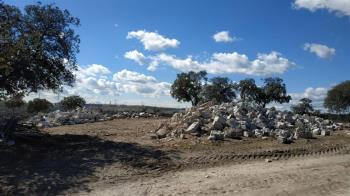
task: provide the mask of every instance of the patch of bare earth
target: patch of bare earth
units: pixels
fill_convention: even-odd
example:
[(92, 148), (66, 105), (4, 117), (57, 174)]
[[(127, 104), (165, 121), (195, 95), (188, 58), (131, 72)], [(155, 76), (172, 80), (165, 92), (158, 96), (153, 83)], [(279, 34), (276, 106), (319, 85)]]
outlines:
[[(46, 129), (35, 135), (18, 135), (16, 139), (17, 144), (10, 147), (0, 147), (0, 195), (57, 195), (61, 194), (122, 195), (250, 195), (258, 194), (263, 195), (346, 195), (349, 181), (350, 159), (349, 154), (350, 138), (346, 131), (338, 131), (328, 137), (323, 137), (307, 140), (302, 139), (288, 145), (279, 143), (272, 139), (243, 138), (242, 140), (228, 140), (217, 142), (211, 142), (204, 138), (190, 137), (184, 140), (174, 139), (151, 140), (148, 135), (157, 128), (165, 119), (122, 119), (103, 122), (58, 127)], [(267, 164), (266, 159), (273, 160)]]

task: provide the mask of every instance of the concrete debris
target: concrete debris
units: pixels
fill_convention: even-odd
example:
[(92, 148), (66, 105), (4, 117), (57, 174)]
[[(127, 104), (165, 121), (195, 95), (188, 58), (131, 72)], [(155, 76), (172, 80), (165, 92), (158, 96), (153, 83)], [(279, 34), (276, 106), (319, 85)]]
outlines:
[(330, 130), (322, 130), (321, 132), (321, 136), (329, 136), (330, 134)]
[(164, 127), (163, 127), (156, 132), (156, 133), (159, 139), (164, 138), (165, 138), (168, 133), (168, 130)]
[(167, 124), (167, 133), (166, 137), (182, 138), (186, 138), (186, 135), (207, 136), (207, 140), (222, 140), (226, 138), (257, 137), (270, 137), (275, 138), (280, 142), (285, 144), (293, 142), (293, 140), (301, 138), (308, 139), (318, 135), (327, 136), (333, 131), (338, 130), (343, 126), (336, 124), (329, 120), (325, 120), (319, 117), (310, 115), (304, 115), (294, 114), (288, 111), (279, 111), (273, 108), (267, 108), (251, 103), (245, 103), (240, 101), (227, 103), (217, 104), (212, 101), (187, 109), (186, 111), (174, 114)]
[(224, 128), (225, 124), (226, 123), (224, 118), (221, 116), (215, 116), (213, 121), (212, 124), (212, 130), (222, 130)]
[(224, 138), (224, 133), (221, 131), (216, 130), (212, 130), (210, 133), (210, 137), (209, 135), (208, 140), (223, 140)]
[(145, 112), (120, 112), (116, 114), (103, 114), (97, 111), (89, 111), (83, 108), (84, 109), (80, 109), (68, 112), (59, 111), (59, 110), (52, 112), (44, 114), (45, 113), (40, 113), (26, 120), (25, 124), (33, 124), (40, 128), (54, 127), (58, 126), (67, 125), (82, 124), (86, 123), (101, 122), (115, 119), (134, 118), (154, 118), (158, 117), (157, 115)]
[(200, 123), (198, 122), (193, 122), (187, 129), (185, 132), (186, 133), (190, 133), (197, 132), (198, 131), (200, 127)]

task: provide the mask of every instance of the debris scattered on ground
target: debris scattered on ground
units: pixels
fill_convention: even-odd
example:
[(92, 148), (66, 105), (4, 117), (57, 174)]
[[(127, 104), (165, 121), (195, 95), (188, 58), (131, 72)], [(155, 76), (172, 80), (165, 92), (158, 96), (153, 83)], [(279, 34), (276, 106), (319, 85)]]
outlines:
[(99, 112), (95, 111), (90, 111), (83, 109), (79, 109), (73, 111), (67, 112), (59, 111), (59, 110), (52, 112), (44, 114), (45, 113), (40, 113), (32, 117), (25, 122), (27, 124), (33, 124), (40, 128), (53, 127), (64, 125), (70, 125), (88, 123), (106, 121), (115, 119), (134, 118), (154, 118), (159, 116), (157, 115), (145, 112), (120, 112), (116, 114), (103, 114)]
[(175, 113), (169, 121), (163, 124), (156, 130), (157, 138), (159, 139), (167, 137), (172, 138), (187, 138), (186, 135), (199, 136), (205, 136), (209, 140), (223, 140), (226, 138), (257, 137), (262, 138), (272, 137), (277, 139), (281, 143), (287, 144), (292, 142), (296, 139), (303, 138), (308, 139), (317, 135), (328, 136), (331, 132), (342, 128), (341, 124), (336, 124), (329, 120), (325, 120), (319, 117), (308, 115), (304, 115), (294, 114), (289, 111), (279, 111), (274, 108), (266, 108), (252, 103), (236, 102), (217, 104), (212, 101), (187, 109), (185, 112)]

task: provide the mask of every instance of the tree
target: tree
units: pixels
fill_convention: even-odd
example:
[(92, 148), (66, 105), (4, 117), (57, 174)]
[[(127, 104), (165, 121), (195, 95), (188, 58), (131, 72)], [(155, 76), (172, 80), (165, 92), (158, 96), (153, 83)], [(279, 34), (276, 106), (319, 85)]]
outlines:
[(261, 89), (255, 84), (255, 80), (250, 78), (242, 80), (238, 83), (238, 89), (240, 92), (240, 96), (242, 101), (257, 101), (261, 98), (258, 97), (261, 97)]
[(25, 103), (24, 99), (23, 101), (24, 95), (23, 93), (15, 93), (17, 94), (12, 94), (11, 97), (7, 97), (7, 98), (4, 103), (6, 107), (12, 110), (13, 111), (16, 109), (14, 108), (18, 108), (24, 105)]
[(268, 103), (274, 102), (283, 103), (288, 103), (291, 99), (291, 97), (287, 95), (286, 88), (286, 87), (281, 78), (274, 78), (271, 77), (263, 79), (263, 86), (259, 87), (255, 84), (255, 80), (253, 79), (247, 79), (241, 80), (238, 84), (238, 89), (240, 92), (241, 99), (244, 101), (253, 101), (265, 107)]
[(348, 112), (350, 108), (350, 80), (346, 81), (345, 81), (335, 86), (327, 92), (327, 95), (324, 101), (324, 106), (332, 112), (335, 112), (339, 113), (344, 112)]
[(303, 98), (301, 99), (300, 99), (299, 103), (296, 105), (291, 106), (291, 109), (294, 113), (299, 114), (309, 114), (313, 112), (314, 110), (313, 106), (312, 105), (312, 100), (307, 98)]
[(23, 14), (17, 7), (6, 4), (0, 0), (0, 94), (2, 98), (9, 96), (18, 92), (30, 93), (45, 89), (60, 90), (63, 85), (72, 85), (75, 79), (73, 71), (77, 70), (76, 59), (75, 55), (79, 51), (78, 46), (80, 41), (72, 27), (79, 25), (79, 19), (72, 17), (68, 10), (62, 10), (53, 4), (47, 5), (38, 4), (25, 6)]
[(191, 102), (193, 106), (197, 105), (201, 99), (200, 94), (202, 90), (203, 86), (203, 84), (205, 84), (207, 80), (206, 75), (208, 74), (204, 71), (197, 72), (189, 71), (191, 72), (177, 74), (177, 77), (171, 87), (171, 96), (177, 100), (180, 101), (187, 102)]
[(60, 105), (62, 109), (67, 111), (68, 110), (73, 110), (77, 108), (83, 108), (86, 103), (86, 102), (82, 97), (78, 96), (67, 96), (69, 97), (64, 97), (64, 98), (60, 103)]
[(291, 96), (287, 95), (286, 89), (286, 85), (283, 83), (283, 79), (276, 77), (274, 78), (271, 77), (263, 79), (264, 84), (261, 88), (261, 92), (259, 97), (258, 95), (258, 102), (262, 104), (265, 107), (266, 104), (273, 102), (277, 102), (281, 104), (283, 103), (287, 103), (291, 100)]
[(27, 111), (30, 113), (47, 112), (53, 105), (52, 103), (45, 99), (36, 98), (28, 102), (27, 107)]
[(225, 102), (229, 102), (233, 100), (236, 96), (234, 89), (234, 86), (232, 82), (229, 78), (225, 77), (215, 77), (211, 79), (210, 80), (210, 84), (205, 85), (203, 88), (201, 95), (204, 101), (209, 101), (214, 99), (218, 102), (220, 103)]

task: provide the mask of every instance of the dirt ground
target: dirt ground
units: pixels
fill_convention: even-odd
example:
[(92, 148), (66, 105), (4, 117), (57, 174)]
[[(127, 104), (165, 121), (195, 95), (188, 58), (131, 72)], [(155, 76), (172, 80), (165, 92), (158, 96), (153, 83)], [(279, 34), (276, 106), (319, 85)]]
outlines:
[(87, 124), (64, 126), (46, 129), (36, 133), (22, 133), (16, 135), (16, 145), (9, 147), (0, 146), (0, 195), (350, 195), (350, 136), (347, 130), (334, 132), (331, 136), (306, 140), (302, 138), (291, 144), (279, 144), (274, 140), (269, 138), (265, 139), (245, 138), (241, 140), (228, 140), (217, 142), (208, 141), (204, 138), (190, 137), (184, 140), (174, 139), (151, 140), (148, 135), (157, 128), (164, 119), (123, 119), (117, 120)]

